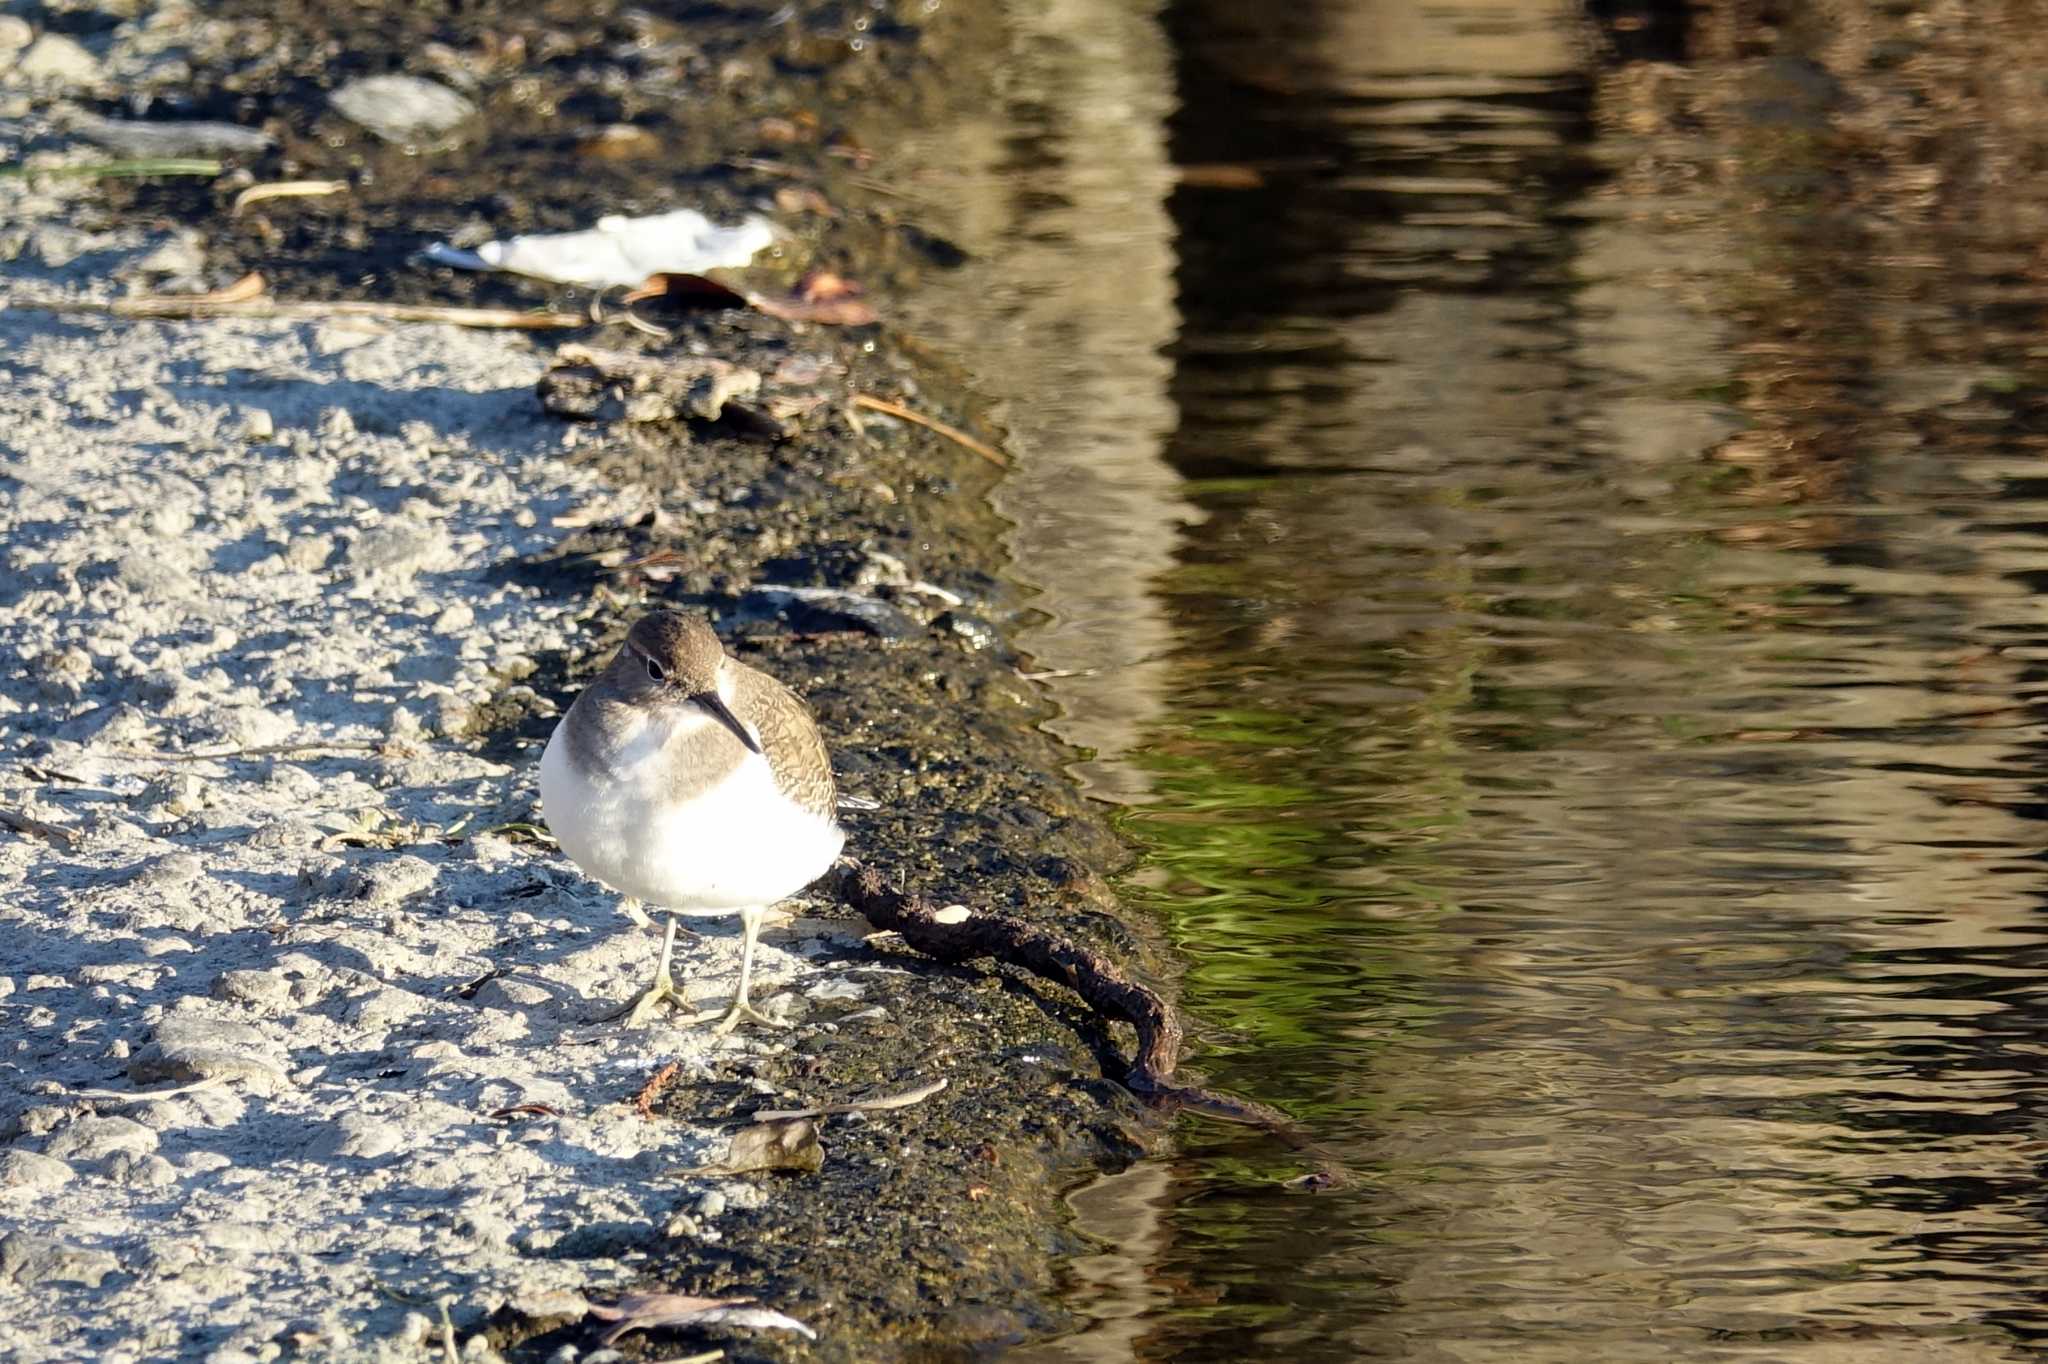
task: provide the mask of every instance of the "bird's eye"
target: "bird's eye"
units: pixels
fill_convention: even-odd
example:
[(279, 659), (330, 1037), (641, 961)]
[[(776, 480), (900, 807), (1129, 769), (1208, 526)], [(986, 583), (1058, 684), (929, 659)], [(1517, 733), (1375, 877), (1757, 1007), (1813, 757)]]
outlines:
[(667, 675), (667, 670), (661, 663), (650, 657), (645, 657), (644, 661), (646, 670), (649, 677), (654, 683), (660, 683), (664, 681)]

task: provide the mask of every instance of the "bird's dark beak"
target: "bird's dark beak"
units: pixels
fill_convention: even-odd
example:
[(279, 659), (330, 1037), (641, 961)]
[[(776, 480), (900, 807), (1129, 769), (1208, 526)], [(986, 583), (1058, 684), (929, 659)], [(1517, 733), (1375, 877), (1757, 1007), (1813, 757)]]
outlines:
[(763, 751), (760, 744), (714, 691), (693, 695), (690, 700), (727, 727), (748, 749), (757, 754)]

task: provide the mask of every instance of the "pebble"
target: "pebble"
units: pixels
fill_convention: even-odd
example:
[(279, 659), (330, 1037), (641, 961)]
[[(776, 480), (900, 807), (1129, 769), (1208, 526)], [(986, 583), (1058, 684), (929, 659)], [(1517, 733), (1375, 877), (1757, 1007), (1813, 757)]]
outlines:
[(301, 572), (314, 572), (324, 568), (334, 555), (335, 541), (331, 535), (317, 534), (300, 534), (292, 537), (279, 557), (286, 568)]
[(11, 71), (13, 78), (30, 84), (72, 87), (91, 85), (99, 80), (101, 72), (99, 60), (79, 43), (63, 35), (47, 33), (34, 41), (21, 55)]
[(173, 602), (188, 599), (198, 594), (198, 585), (191, 575), (181, 566), (156, 551), (135, 551), (123, 556), (114, 563), (114, 575), (121, 584), (139, 597), (154, 602)]
[(959, 639), (975, 652), (1000, 648), (1003, 642), (1000, 635), (990, 623), (978, 616), (962, 611), (947, 611), (934, 620), (934, 627)]
[(0, 1190), (13, 1189), (39, 1190), (53, 1188), (70, 1180), (74, 1176), (71, 1167), (65, 1161), (47, 1155), (21, 1150), (10, 1150), (0, 1153)]
[(345, 554), (353, 572), (358, 578), (409, 579), (448, 553), (447, 534), (441, 527), (405, 518), (395, 518), (360, 534)]
[(387, 1031), (419, 1015), (426, 1006), (415, 996), (397, 989), (382, 989), (353, 1000), (345, 1011), (346, 1022), (367, 1031)]
[(355, 869), (343, 879), (340, 892), (344, 897), (362, 901), (372, 908), (396, 907), (432, 887), (440, 874), (433, 865), (416, 856), (404, 855), (389, 860), (370, 863)]
[(155, 1154), (137, 1156), (123, 1153), (108, 1161), (106, 1173), (115, 1182), (136, 1187), (163, 1187), (177, 1182), (178, 1176), (176, 1168), (162, 1156)]
[(69, 1245), (51, 1238), (15, 1231), (0, 1237), (0, 1277), (23, 1287), (49, 1283), (76, 1283), (97, 1289), (105, 1276), (118, 1270), (120, 1265), (113, 1255)]
[(34, 31), (30, 24), (24, 19), (11, 15), (0, 15), (0, 64), (9, 60), (34, 41)]
[(82, 1115), (50, 1135), (45, 1144), (43, 1154), (59, 1161), (96, 1161), (120, 1154), (139, 1155), (154, 1153), (158, 1143), (158, 1133), (138, 1122), (120, 1116)]
[(191, 1082), (214, 1079), (244, 1082), (253, 1093), (273, 1095), (289, 1087), (281, 1067), (270, 1057), (270, 1046), (258, 1030), (241, 1024), (187, 1015), (172, 1015), (157, 1025), (152, 1041), (131, 1059), (128, 1069), (130, 1078), (141, 1085), (161, 1081)]
[[(162, 775), (149, 782), (141, 791), (128, 799), (130, 809), (154, 812), (168, 818), (175, 818), (195, 811), (203, 807), (207, 788), (205, 783), (195, 774), (180, 771)], [(148, 874), (147, 868), (137, 876)]]
[(213, 982), (211, 993), (214, 998), (266, 1010), (284, 1010), (291, 1003), (291, 985), (280, 972), (252, 969), (233, 969), (221, 973)]
[(330, 95), (330, 104), (345, 117), (392, 143), (409, 144), (438, 139), (477, 114), (477, 107), (463, 95), (433, 81), (407, 75), (384, 75), (352, 81)]
[(527, 982), (498, 978), (487, 982), (476, 991), (475, 999), (478, 1004), (490, 1007), (524, 1010), (549, 1003), (555, 997), (543, 987)]
[(246, 442), (255, 443), (267, 442), (275, 437), (276, 429), (274, 417), (268, 410), (256, 407), (246, 407), (240, 410), (238, 428), (240, 438)]

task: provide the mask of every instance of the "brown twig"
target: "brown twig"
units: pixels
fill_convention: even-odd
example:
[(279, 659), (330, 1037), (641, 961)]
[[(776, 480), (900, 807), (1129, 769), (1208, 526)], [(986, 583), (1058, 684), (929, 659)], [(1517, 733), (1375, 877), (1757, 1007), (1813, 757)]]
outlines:
[(529, 1102), (501, 1108), (487, 1115), (493, 1120), (509, 1120), (514, 1117), (525, 1116), (562, 1117), (562, 1111), (554, 1106), (537, 1102)]
[(1183, 1030), (1171, 1006), (1158, 993), (1132, 980), (1104, 956), (1063, 937), (1007, 915), (937, 906), (921, 894), (891, 889), (877, 870), (863, 867), (846, 878), (842, 890), (849, 904), (877, 927), (895, 931), (915, 950), (943, 961), (958, 962), (989, 955), (1074, 989), (1098, 1014), (1133, 1025), (1138, 1035), (1137, 1056), (1124, 1078), (1125, 1085), (1154, 1106), (1174, 1111), (1191, 1111), (1268, 1130), (1301, 1148), (1309, 1145), (1294, 1123), (1276, 1109), (1203, 1088), (1174, 1085), (1172, 1078), (1178, 1062)]
[(0, 824), (23, 834), (40, 837), (68, 848), (75, 848), (79, 842), (79, 837), (74, 831), (39, 820), (27, 815), (0, 807)]
[(317, 197), (346, 193), (349, 187), (346, 181), (330, 180), (296, 180), (253, 185), (241, 191), (232, 202), (230, 217), (236, 217), (253, 204), (273, 199)]
[(670, 1062), (658, 1069), (641, 1088), (634, 1098), (634, 1105), (642, 1116), (650, 1120), (654, 1118), (653, 1105), (665, 1090), (674, 1082), (681, 1068), (679, 1063)]
[(999, 467), (1007, 467), (1009, 461), (1003, 453), (959, 429), (924, 415), (898, 402), (862, 393), (855, 393), (850, 396), (853, 405), (882, 413), (923, 427), (971, 451)]
[(862, 1112), (885, 1111), (913, 1106), (948, 1087), (948, 1078), (942, 1077), (904, 1092), (869, 1099), (786, 1110), (757, 1110), (751, 1115), (753, 1122), (762, 1123)]

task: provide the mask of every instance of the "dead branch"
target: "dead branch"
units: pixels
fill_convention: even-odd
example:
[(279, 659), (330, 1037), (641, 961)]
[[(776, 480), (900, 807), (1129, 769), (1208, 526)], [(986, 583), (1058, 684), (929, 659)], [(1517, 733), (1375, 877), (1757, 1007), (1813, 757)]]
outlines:
[(1294, 1123), (1276, 1109), (1204, 1088), (1175, 1085), (1172, 1080), (1178, 1062), (1183, 1030), (1171, 1006), (1158, 993), (1132, 980), (1104, 956), (1068, 939), (1008, 915), (936, 906), (922, 894), (891, 889), (877, 870), (863, 867), (844, 879), (842, 891), (849, 904), (877, 927), (895, 931), (915, 950), (943, 961), (958, 962), (991, 956), (1073, 989), (1097, 1014), (1133, 1025), (1138, 1035), (1137, 1055), (1122, 1082), (1151, 1105), (1170, 1111), (1192, 1111), (1222, 1120), (1263, 1128), (1302, 1148), (1309, 1144)]
[(74, 831), (44, 822), (22, 813), (0, 807), (0, 824), (23, 834), (40, 837), (68, 848), (77, 846), (80, 838)]
[(870, 1099), (787, 1110), (757, 1110), (751, 1115), (753, 1122), (762, 1123), (863, 1112), (884, 1111), (913, 1106), (948, 1087), (948, 1078), (940, 1078), (904, 1092)]

